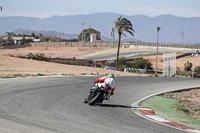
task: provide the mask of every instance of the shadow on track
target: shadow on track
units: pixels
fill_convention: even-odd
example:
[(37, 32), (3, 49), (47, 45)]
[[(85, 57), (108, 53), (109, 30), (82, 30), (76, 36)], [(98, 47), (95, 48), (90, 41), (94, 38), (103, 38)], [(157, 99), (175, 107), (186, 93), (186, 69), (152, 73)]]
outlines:
[[(107, 107), (118, 108), (130, 108), (137, 109), (138, 107), (129, 106), (125, 105), (121, 105), (109, 104), (98, 104), (97, 106), (103, 107)], [(141, 108), (141, 107), (140, 106), (140, 108)]]

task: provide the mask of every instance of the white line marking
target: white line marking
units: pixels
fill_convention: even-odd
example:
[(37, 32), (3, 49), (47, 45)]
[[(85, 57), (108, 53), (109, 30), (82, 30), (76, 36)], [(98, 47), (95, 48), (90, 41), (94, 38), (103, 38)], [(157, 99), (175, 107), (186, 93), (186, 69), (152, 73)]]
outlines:
[(167, 120), (158, 116), (154, 115), (145, 115), (145, 116), (157, 121), (162, 122), (171, 122)]

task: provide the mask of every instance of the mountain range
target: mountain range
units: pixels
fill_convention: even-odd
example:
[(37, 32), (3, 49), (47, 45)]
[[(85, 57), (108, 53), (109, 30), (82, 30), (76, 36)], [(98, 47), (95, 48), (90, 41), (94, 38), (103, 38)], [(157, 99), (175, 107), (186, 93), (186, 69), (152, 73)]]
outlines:
[[(130, 20), (133, 25), (135, 31), (134, 38), (127, 34), (127, 38), (123, 38), (121, 39), (132, 41), (132, 40), (152, 43), (157, 41), (157, 27), (160, 27), (161, 29), (159, 32), (159, 42), (164, 43), (190, 44), (200, 43), (200, 17), (187, 18), (170, 15), (162, 15), (154, 17), (150, 17), (143, 15), (137, 15), (129, 16), (121, 14), (109, 13), (97, 13), (91, 14), (86, 15), (82, 14), (78, 15), (54, 16), (42, 19), (33, 17), (21, 17), (17, 16), (9, 17), (0, 17), (0, 34), (4, 34), (7, 32), (15, 32), (20, 30), (25, 32), (26, 31), (38, 33), (42, 32), (49, 35), (57, 34), (64, 35), (65, 38), (69, 39), (76, 38), (79, 33), (84, 29), (88, 28), (92, 28), (101, 32), (102, 39), (113, 41), (111, 34), (111, 30), (114, 25), (114, 21), (119, 17), (122, 16)], [(115, 34), (117, 40), (117, 31)]]

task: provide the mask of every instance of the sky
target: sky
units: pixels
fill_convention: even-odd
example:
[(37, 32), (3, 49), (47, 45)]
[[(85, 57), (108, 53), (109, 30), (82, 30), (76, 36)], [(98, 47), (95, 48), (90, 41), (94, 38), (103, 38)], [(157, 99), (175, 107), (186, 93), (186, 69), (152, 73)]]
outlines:
[(189, 18), (190, 17), (200, 17), (200, 0), (0, 0), (0, 5), (4, 9), (0, 12), (0, 16), (23, 16), (32, 17), (45, 18), (56, 15), (63, 16), (70, 15), (85, 14), (104, 13), (109, 12), (127, 15), (131, 16), (132, 15), (145, 15), (151, 17), (160, 15), (169, 14), (177, 16)]

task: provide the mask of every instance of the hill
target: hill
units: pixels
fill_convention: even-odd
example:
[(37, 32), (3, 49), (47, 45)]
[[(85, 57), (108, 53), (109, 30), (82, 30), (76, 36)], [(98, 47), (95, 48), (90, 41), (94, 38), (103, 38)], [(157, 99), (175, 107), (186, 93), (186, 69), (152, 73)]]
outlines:
[(107, 38), (111, 38), (111, 29), (114, 25), (114, 21), (121, 15), (125, 17), (131, 21), (135, 30), (135, 34), (134, 38), (144, 42), (156, 42), (157, 34), (156, 30), (158, 26), (161, 28), (160, 33), (160, 37), (159, 41), (162, 43), (176, 43), (181, 44), (183, 39), (183, 44), (192, 44), (200, 42), (200, 18), (189, 18), (179, 17), (171, 15), (162, 15), (154, 17), (150, 17), (142, 15), (138, 15), (128, 16), (120, 14), (110, 13), (94, 13), (96, 14), (81, 15), (83, 14), (78, 15), (58, 16), (53, 16), (48, 18), (42, 19), (31, 17), (0, 17), (0, 34), (4, 34), (9, 31), (9, 32), (14, 31), (20, 28), (25, 30), (46, 31), (54, 31), (62, 33), (71, 34), (79, 34), (82, 30), (82, 23), (84, 23), (84, 28), (88, 28), (91, 27), (101, 32), (101, 35)]

